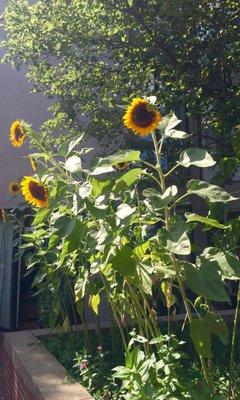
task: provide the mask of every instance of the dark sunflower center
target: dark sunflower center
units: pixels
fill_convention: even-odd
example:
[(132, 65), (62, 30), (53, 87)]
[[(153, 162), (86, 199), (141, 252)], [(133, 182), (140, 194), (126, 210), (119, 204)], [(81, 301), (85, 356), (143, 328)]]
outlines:
[(135, 123), (137, 125), (141, 127), (145, 127), (149, 126), (153, 122), (155, 117), (155, 113), (154, 110), (150, 110), (150, 112), (147, 108), (147, 105), (143, 104), (141, 104), (137, 106), (133, 112), (133, 120)]
[(15, 138), (18, 142), (24, 135), (24, 133), (21, 127), (19, 126), (17, 126), (15, 130)]
[(12, 185), (12, 190), (14, 191), (18, 191), (19, 189), (18, 185)]
[(29, 185), (29, 190), (31, 194), (35, 199), (43, 201), (46, 200), (47, 194), (46, 189), (41, 185), (35, 182), (30, 182)]

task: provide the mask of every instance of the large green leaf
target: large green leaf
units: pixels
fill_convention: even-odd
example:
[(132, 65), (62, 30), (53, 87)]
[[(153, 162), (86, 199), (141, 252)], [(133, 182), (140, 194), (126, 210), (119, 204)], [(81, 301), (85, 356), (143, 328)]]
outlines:
[(107, 211), (107, 207), (104, 205), (97, 207), (90, 201), (86, 198), (85, 199), (85, 203), (88, 210), (93, 217), (97, 219), (104, 219), (106, 216)]
[(66, 216), (62, 216), (56, 220), (54, 226), (57, 230), (60, 237), (65, 237), (69, 235), (73, 230), (77, 221), (78, 220), (74, 217)]
[(44, 222), (44, 220), (48, 218), (48, 215), (49, 217), (51, 213), (51, 209), (45, 208), (43, 209), (38, 210), (33, 221), (33, 225), (37, 225), (43, 222)]
[(216, 220), (206, 217), (202, 216), (192, 213), (186, 213), (187, 223), (194, 222), (198, 222), (208, 226), (215, 227), (221, 229), (228, 229), (229, 227), (229, 225), (225, 225), (220, 223)]
[(223, 280), (224, 279), (240, 279), (240, 262), (238, 258), (233, 254), (230, 252), (215, 248), (212, 247), (206, 248), (202, 254), (203, 257), (211, 261), (216, 261), (219, 267), (219, 270), (221, 270)]
[(79, 277), (76, 282), (74, 287), (75, 297), (75, 301), (78, 302), (84, 297), (86, 293), (86, 289), (88, 281), (88, 277), (89, 277), (88, 271), (84, 271), (86, 272), (82, 275), (84, 276)]
[(113, 191), (116, 191), (125, 190), (138, 180), (142, 173), (142, 169), (140, 168), (134, 168), (124, 174), (119, 178), (117, 179), (113, 189)]
[(228, 343), (228, 329), (226, 324), (222, 317), (209, 311), (204, 317), (200, 318), (194, 318), (190, 326), (190, 330), (194, 345), (197, 351), (201, 356), (209, 358), (213, 357), (211, 346), (211, 338), (212, 334), (216, 334), (225, 345)]
[(116, 216), (121, 220), (122, 220), (131, 216), (136, 210), (136, 209), (134, 206), (133, 208), (128, 205), (129, 204), (123, 203), (119, 205), (116, 212)]
[(140, 151), (130, 150), (125, 150), (112, 155), (111, 155), (107, 157), (98, 159), (97, 165), (98, 167), (115, 166), (120, 163), (136, 161), (139, 161), (140, 159)]
[(166, 248), (171, 252), (175, 254), (182, 255), (189, 255), (191, 252), (191, 244), (187, 234), (187, 229), (184, 223), (176, 223), (170, 228), (170, 232), (164, 228), (159, 229), (159, 235), (161, 243), (162, 246)]
[(162, 209), (168, 205), (169, 203), (173, 201), (177, 194), (178, 190), (176, 186), (172, 185), (173, 186), (168, 187), (164, 193), (162, 194), (154, 188), (146, 189), (143, 191), (143, 195), (148, 198), (148, 199), (144, 201), (144, 203), (149, 210), (154, 213), (155, 212)]
[(171, 113), (169, 114), (163, 118), (158, 127), (162, 135), (163, 136), (174, 139), (184, 139), (189, 137), (189, 136), (186, 132), (174, 129), (174, 128), (182, 121), (178, 119), (174, 113)]
[(52, 249), (56, 248), (57, 245), (60, 239), (59, 236), (59, 234), (55, 233), (53, 233), (50, 237), (48, 244), (48, 250), (52, 250)]
[(185, 273), (185, 277), (188, 285), (191, 290), (198, 295), (203, 296), (210, 300), (226, 302), (229, 302), (230, 299), (225, 290), (223, 283), (220, 278), (218, 264), (205, 259), (201, 259), (201, 265), (197, 266), (189, 262), (184, 261), (182, 264)]
[(91, 193), (93, 197), (98, 197), (99, 195), (109, 193), (111, 190), (114, 182), (112, 180), (108, 179), (102, 179), (90, 178), (90, 183), (92, 187), (92, 189)]
[(182, 166), (187, 168), (191, 166), (192, 165), (203, 168), (210, 167), (214, 165), (216, 163), (211, 156), (206, 150), (198, 148), (189, 148), (184, 151), (180, 154), (180, 158), (179, 163)]
[(68, 248), (68, 253), (74, 252), (73, 251), (81, 248), (83, 244), (83, 242), (87, 233), (87, 228), (85, 224), (81, 221), (77, 220), (73, 230), (68, 237), (68, 243), (69, 241)]
[(82, 140), (84, 136), (84, 134), (81, 134), (78, 138), (71, 141), (70, 142), (68, 146), (68, 149), (67, 154), (71, 153), (75, 148)]
[(76, 173), (82, 170), (82, 165), (80, 157), (74, 155), (70, 157), (69, 157), (65, 163), (65, 169), (70, 172), (72, 173)]
[(117, 250), (116, 255), (112, 258), (111, 263), (113, 268), (123, 275), (133, 275), (136, 269), (136, 261), (134, 257), (133, 249), (128, 245), (126, 245), (119, 249)]
[(99, 293), (95, 294), (94, 294), (90, 296), (89, 300), (89, 304), (91, 307), (93, 311), (96, 315), (98, 315), (99, 307), (101, 299)]
[(210, 202), (226, 202), (235, 200), (237, 199), (233, 197), (228, 193), (219, 187), (200, 180), (196, 180), (192, 179), (194, 180), (190, 180), (187, 184), (188, 193), (193, 194), (195, 194), (201, 197)]

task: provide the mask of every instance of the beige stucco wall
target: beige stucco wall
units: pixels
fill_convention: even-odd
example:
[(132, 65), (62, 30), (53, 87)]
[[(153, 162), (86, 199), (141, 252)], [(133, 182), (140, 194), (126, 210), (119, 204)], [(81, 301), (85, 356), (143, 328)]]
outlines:
[[(42, 94), (28, 94), (29, 84), (23, 71), (19, 72), (12, 69), (10, 65), (0, 65), (0, 208), (12, 208), (21, 200), (21, 196), (17, 196), (18, 198), (12, 200), (12, 196), (8, 192), (8, 185), (10, 181), (21, 178), (23, 175), (31, 173), (29, 165), (29, 161), (20, 157), (28, 155), (28, 147), (26, 143), (21, 149), (11, 147), (9, 140), (9, 127), (12, 121), (18, 118), (28, 121), (36, 128), (48, 117), (47, 109), (49, 104), (47, 99)], [(0, 0), (0, 13), (2, 13), (8, 0)], [(0, 32), (0, 40), (4, 39), (4, 33), (2, 29)]]
[[(26, 142), (23, 147), (19, 148), (12, 147), (9, 141), (9, 128), (13, 120), (18, 119), (22, 119), (32, 124), (33, 128), (37, 130), (40, 125), (49, 117), (48, 109), (50, 102), (42, 94), (32, 94), (28, 93), (31, 86), (26, 78), (24, 68), (20, 72), (15, 70), (9, 65), (0, 65), (0, 208), (12, 208), (24, 200), (21, 195), (14, 198), (8, 191), (9, 182), (21, 179), (22, 176), (33, 173), (30, 167), (29, 160), (24, 158), (29, 154), (28, 146)], [(82, 145), (84, 147), (90, 147), (95, 149), (82, 157), (83, 167), (88, 167), (91, 159), (97, 155), (107, 155), (114, 152), (114, 149), (123, 147), (121, 143), (124, 143), (124, 137), (112, 140), (112, 143), (107, 146), (105, 140), (99, 141), (92, 137), (86, 140)], [(3, 12), (8, 0), (0, 0), (0, 14)], [(4, 38), (4, 31), (0, 29), (0, 41)]]

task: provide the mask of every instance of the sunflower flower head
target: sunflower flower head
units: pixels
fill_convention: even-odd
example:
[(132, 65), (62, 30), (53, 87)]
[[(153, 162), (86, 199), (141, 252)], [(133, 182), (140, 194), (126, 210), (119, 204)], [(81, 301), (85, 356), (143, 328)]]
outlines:
[(9, 183), (8, 189), (10, 193), (16, 196), (17, 195), (22, 192), (21, 191), (20, 185), (17, 181), (13, 181)]
[(156, 129), (162, 119), (160, 114), (148, 100), (140, 98), (135, 98), (127, 109), (127, 110), (123, 118), (124, 124), (127, 128), (133, 131), (134, 133), (144, 137), (148, 135)]
[(30, 176), (25, 176), (22, 181), (21, 184), (21, 188), (22, 194), (27, 202), (34, 206), (42, 208), (47, 208), (48, 206), (48, 192), (46, 186), (40, 181)]
[(26, 138), (26, 132), (20, 120), (16, 120), (11, 124), (10, 131), (10, 141), (13, 147), (21, 147), (23, 144)]

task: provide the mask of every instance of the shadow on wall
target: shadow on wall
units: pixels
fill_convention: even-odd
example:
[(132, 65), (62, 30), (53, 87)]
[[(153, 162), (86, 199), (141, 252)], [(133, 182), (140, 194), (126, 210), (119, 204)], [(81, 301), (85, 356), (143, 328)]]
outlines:
[[(12, 121), (19, 118), (28, 121), (37, 129), (49, 116), (47, 109), (50, 103), (42, 94), (28, 94), (30, 86), (26, 78), (24, 68), (20, 72), (15, 70), (9, 65), (0, 65), (0, 152), (0, 208), (12, 208), (21, 200), (21, 196), (13, 200), (11, 195), (8, 192), (8, 186), (9, 182), (21, 178), (23, 175), (31, 173), (29, 161), (21, 157), (28, 155), (28, 148), (26, 143), (21, 149), (11, 147), (9, 140), (9, 128)], [(0, 0), (0, 13), (2, 13), (7, 3), (7, 0)], [(0, 29), (0, 40), (4, 39), (4, 31)]]

